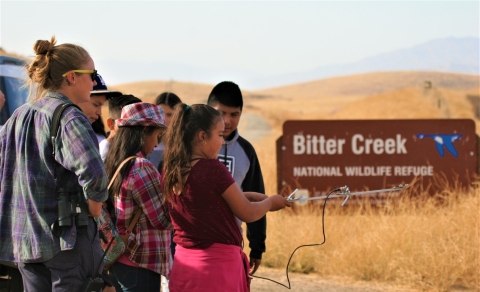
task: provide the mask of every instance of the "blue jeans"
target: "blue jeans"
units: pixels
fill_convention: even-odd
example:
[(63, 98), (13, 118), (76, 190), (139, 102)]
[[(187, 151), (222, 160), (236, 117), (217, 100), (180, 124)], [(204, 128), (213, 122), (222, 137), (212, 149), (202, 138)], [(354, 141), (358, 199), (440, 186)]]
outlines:
[(130, 266), (117, 262), (110, 267), (110, 272), (114, 274), (118, 282), (121, 286), (124, 292), (135, 292), (156, 291), (160, 291), (160, 274), (154, 272), (147, 269), (136, 267)]

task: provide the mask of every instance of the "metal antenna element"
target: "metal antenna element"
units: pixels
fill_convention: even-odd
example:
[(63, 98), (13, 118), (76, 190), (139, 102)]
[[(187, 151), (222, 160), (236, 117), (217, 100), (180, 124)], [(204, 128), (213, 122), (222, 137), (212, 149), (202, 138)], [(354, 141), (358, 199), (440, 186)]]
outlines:
[(294, 190), (287, 198), (287, 200), (292, 199), (292, 197), (298, 190), (298, 188)]
[[(399, 191), (404, 189), (410, 185), (407, 184), (401, 184), (392, 188), (375, 190), (371, 190), (359, 192), (350, 192), (349, 188), (348, 186), (340, 187), (338, 193), (329, 196), (328, 198), (346, 197), (342, 204), (342, 207), (346, 203), (351, 196), (362, 195), (366, 195), (370, 194), (388, 192)], [(286, 199), (290, 202), (297, 202), (302, 203), (306, 201), (327, 199), (327, 196), (310, 197), (306, 198), (304, 197), (292, 198), (291, 195)]]
[(348, 187), (349, 186), (343, 186), (345, 187), (340, 187), (340, 191), (342, 194), (346, 194), (346, 196), (344, 200), (341, 205), (343, 207), (350, 197), (350, 191)]

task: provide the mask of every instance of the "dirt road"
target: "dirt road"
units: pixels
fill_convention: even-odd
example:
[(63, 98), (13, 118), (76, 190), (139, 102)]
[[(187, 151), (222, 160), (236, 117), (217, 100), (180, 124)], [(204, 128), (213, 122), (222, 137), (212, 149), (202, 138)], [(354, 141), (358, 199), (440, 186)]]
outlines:
[(258, 141), (271, 134), (271, 128), (267, 121), (264, 118), (257, 114), (251, 113), (243, 113), (239, 123), (238, 127), (240, 135), (246, 139), (251, 143)]
[[(378, 292), (384, 291), (399, 292), (417, 292), (422, 290), (418, 290), (395, 286), (379, 283), (375, 283), (360, 281), (357, 282), (346, 279), (336, 278), (323, 278), (313, 274), (307, 275), (299, 273), (289, 273), (289, 275), (291, 286), (291, 290), (287, 289), (287, 288), (267, 280), (252, 278), (251, 291), (254, 292), (275, 292), (279, 291), (312, 292)], [(255, 275), (271, 279), (281, 283), (288, 287), (287, 279), (285, 274), (285, 270), (273, 269), (262, 267), (261, 266)]]

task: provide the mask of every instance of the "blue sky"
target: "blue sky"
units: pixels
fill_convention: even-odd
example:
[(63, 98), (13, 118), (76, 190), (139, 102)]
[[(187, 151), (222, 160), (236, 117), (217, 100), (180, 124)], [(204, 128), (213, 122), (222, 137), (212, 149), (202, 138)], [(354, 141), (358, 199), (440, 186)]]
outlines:
[[(0, 46), (7, 51), (29, 56), (33, 54), (33, 44), (38, 39), (48, 39), (55, 34), (59, 43), (70, 42), (82, 45), (90, 52), (99, 71), (109, 71), (101, 66), (109, 61), (152, 61), (176, 63), (207, 68), (226, 68), (264, 74), (276, 74), (302, 71), (324, 65), (354, 62), (373, 55), (411, 47), (430, 40), (448, 37), (479, 37), (479, 1), (312, 1), (308, 2), (292, 1), (226, 1), (220, 2), (192, 1), (188, 2), (172, 1), (10, 1), (0, 0)], [(115, 75), (112, 71), (107, 79), (116, 84)]]

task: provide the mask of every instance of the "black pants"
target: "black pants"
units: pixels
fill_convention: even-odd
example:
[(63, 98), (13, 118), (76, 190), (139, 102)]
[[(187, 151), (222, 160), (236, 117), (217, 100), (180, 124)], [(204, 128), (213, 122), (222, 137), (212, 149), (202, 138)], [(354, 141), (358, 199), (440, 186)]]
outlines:
[[(88, 277), (94, 276), (101, 260), (102, 252), (100, 245), (100, 241), (97, 234), (97, 227), (93, 219), (89, 216), (89, 225), (84, 227), (77, 228), (77, 237), (75, 245), (72, 250), (62, 251), (49, 260), (41, 263), (19, 263), (18, 266), (22, 275), (25, 292), (29, 292), (36, 291), (40, 292), (49, 291), (63, 291), (67, 292), (81, 291)], [(103, 264), (101, 264), (99, 271), (103, 271)]]

